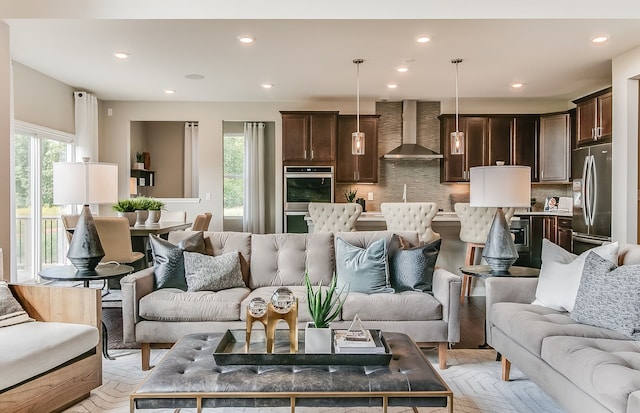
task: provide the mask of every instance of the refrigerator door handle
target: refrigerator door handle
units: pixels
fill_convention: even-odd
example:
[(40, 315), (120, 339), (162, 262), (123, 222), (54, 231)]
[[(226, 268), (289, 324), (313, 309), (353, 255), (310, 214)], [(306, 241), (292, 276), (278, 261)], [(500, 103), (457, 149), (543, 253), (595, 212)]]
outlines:
[(597, 177), (597, 172), (595, 158), (592, 154), (590, 157), (591, 166), (590, 170), (591, 176), (591, 182), (593, 189), (593, 203), (590, 207), (590, 225), (594, 225), (596, 209), (598, 196), (598, 185), (596, 177)]
[(584, 159), (583, 165), (582, 182), (581, 192), (582, 200), (582, 213), (585, 225), (589, 226), (588, 209), (588, 197), (587, 199), (588, 192), (587, 187), (588, 189), (587, 175), (589, 164), (589, 156), (587, 155)]
[(602, 245), (606, 242), (608, 242), (606, 240), (596, 239), (588, 237), (584, 237), (575, 232), (573, 232), (572, 237), (574, 241), (577, 241), (582, 242), (587, 244), (598, 245)]

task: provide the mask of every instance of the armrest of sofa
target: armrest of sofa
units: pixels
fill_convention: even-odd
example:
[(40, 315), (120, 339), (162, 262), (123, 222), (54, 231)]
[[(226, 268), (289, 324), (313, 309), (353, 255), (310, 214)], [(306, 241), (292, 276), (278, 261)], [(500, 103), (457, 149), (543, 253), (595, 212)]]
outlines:
[(626, 412), (628, 413), (632, 413), (640, 411), (640, 390), (637, 390), (629, 394), (628, 399), (627, 408)]
[(485, 280), (486, 297), (485, 318), (485, 325), (486, 343), (492, 344), (490, 327), (491, 314), (490, 310), (493, 304), (501, 302), (509, 302), (530, 304), (535, 300), (535, 296), (538, 280), (537, 278), (498, 277), (490, 277)]
[(460, 305), (461, 283), (461, 278), (443, 268), (436, 268), (433, 275), (433, 293), (435, 298), (442, 304), (443, 314), (443, 321), (447, 322), (448, 326), (448, 342), (453, 343), (459, 342), (460, 338)]
[(38, 321), (58, 322), (91, 325), (101, 331), (101, 290), (90, 288), (60, 287), (30, 284), (10, 284), (9, 286), (14, 296), (30, 316)]
[(136, 342), (135, 331), (135, 325), (140, 321), (138, 304), (140, 299), (154, 290), (154, 277), (153, 266), (126, 276), (121, 279), (122, 303), (123, 335), (123, 341), (126, 343), (132, 343)]

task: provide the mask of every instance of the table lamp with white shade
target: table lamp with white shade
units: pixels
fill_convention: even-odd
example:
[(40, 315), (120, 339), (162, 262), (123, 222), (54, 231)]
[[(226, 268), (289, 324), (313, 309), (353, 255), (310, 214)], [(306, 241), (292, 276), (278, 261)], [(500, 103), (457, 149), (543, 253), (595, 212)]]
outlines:
[(81, 204), (83, 208), (71, 239), (67, 257), (78, 271), (94, 271), (98, 264), (105, 255), (90, 209), (90, 205), (116, 203), (118, 199), (118, 168), (116, 164), (89, 162), (89, 158), (83, 158), (84, 162), (74, 163), (53, 163), (53, 189), (54, 205)]
[(531, 196), (531, 171), (529, 166), (500, 166), (470, 167), (470, 207), (497, 207), (496, 213), (484, 247), (482, 256), (491, 268), (491, 272), (496, 274), (507, 273), (512, 264), (518, 259), (518, 254), (508, 225), (501, 207), (529, 207)]

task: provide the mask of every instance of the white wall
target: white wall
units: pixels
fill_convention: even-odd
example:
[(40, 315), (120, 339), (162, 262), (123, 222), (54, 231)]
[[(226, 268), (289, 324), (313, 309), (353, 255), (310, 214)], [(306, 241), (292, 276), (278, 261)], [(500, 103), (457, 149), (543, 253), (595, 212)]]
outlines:
[(0, 201), (0, 249), (7, 258), (0, 263), (0, 272), (8, 281), (10, 274), (10, 266), (12, 254), (11, 230), (13, 221), (13, 209), (11, 199), (12, 164), (11, 160), (12, 156), (12, 111), (11, 90), (12, 86), (11, 75), (11, 63), (9, 49), (10, 39), (8, 26), (0, 21)]
[(637, 79), (640, 77), (640, 47), (613, 59), (612, 64), (613, 112), (613, 143), (612, 156), (613, 160), (612, 193), (612, 239), (633, 244), (638, 242), (637, 226), (638, 220), (638, 139), (639, 109), (639, 83)]

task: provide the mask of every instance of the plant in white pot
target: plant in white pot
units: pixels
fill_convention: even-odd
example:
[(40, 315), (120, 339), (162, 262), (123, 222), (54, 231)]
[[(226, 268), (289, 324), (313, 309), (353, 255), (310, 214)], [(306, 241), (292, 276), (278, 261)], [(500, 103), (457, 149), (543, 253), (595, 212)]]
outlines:
[(345, 291), (346, 284), (337, 293), (337, 279), (334, 273), (331, 282), (323, 294), (322, 282), (320, 281), (316, 290), (313, 289), (308, 273), (305, 273), (305, 282), (306, 288), (308, 309), (313, 322), (308, 322), (305, 329), (305, 353), (331, 353), (331, 334), (330, 323), (338, 317), (349, 292)]
[(134, 199), (121, 199), (113, 206), (113, 210), (118, 212), (118, 216), (124, 217), (128, 218), (129, 222), (129, 226), (134, 226), (136, 222), (136, 204)]

